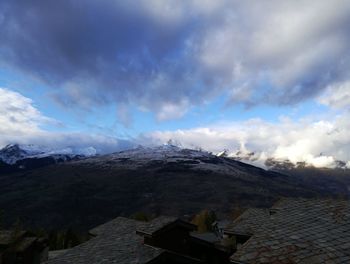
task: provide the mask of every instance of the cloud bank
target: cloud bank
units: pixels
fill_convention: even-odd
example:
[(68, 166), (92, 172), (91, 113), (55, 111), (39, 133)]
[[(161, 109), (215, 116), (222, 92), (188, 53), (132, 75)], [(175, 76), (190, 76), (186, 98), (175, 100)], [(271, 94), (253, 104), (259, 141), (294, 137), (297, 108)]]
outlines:
[(338, 116), (331, 120), (316, 120), (306, 119), (296, 122), (286, 118), (282, 119), (277, 123), (268, 122), (258, 119), (253, 119), (242, 122), (234, 122), (227, 124), (218, 124), (216, 126), (197, 128), (186, 130), (167, 131), (163, 132), (159, 131), (144, 135), (148, 142), (152, 142), (157, 145), (160, 142), (165, 142), (170, 139), (181, 143), (183, 147), (194, 148), (202, 148), (217, 153), (221, 152), (225, 149), (234, 154), (239, 151), (244, 155), (250, 152), (255, 152), (256, 164), (263, 165), (267, 158), (274, 158), (278, 160), (289, 160), (295, 164), (298, 162), (305, 162), (316, 167), (335, 167), (337, 159), (346, 162), (350, 168), (350, 139), (349, 135), (350, 127), (350, 120), (347, 115), (343, 116)]
[(29, 144), (42, 145), (42, 146), (59, 148), (71, 146), (78, 147), (88, 147), (93, 146), (100, 153), (106, 153), (128, 148), (132, 147), (134, 145), (129, 141), (101, 135), (92, 135), (80, 132), (63, 133), (55, 132), (49, 132), (41, 127), (45, 125), (58, 125), (59, 122), (43, 115), (35, 106), (32, 100), (16, 92), (4, 88), (0, 88), (0, 148), (1, 148), (10, 143)]
[[(91, 0), (1, 0), (0, 5), (0, 66), (41, 81), (50, 89), (50, 98), (69, 110), (93, 110), (106, 105), (116, 105), (118, 110), (117, 119), (126, 125), (130, 124), (129, 114), (136, 106), (139, 110), (153, 112), (159, 121), (181, 118), (193, 107), (209, 103), (219, 97), (227, 98), (226, 105), (241, 104), (250, 107), (261, 104), (274, 105), (293, 105), (311, 99), (325, 106), (329, 111), (328, 116), (294, 121), (286, 119), (274, 123), (257, 119), (183, 130), (156, 132), (139, 137), (141, 143), (151, 141), (159, 143), (172, 138), (189, 147), (198, 146), (216, 152), (224, 149), (260, 152), (261, 159), (268, 157), (287, 158), (294, 162), (303, 161), (319, 166), (332, 166), (337, 158), (349, 162), (350, 60), (350, 2), (343, 0), (321, 0), (317, 1), (301, 0), (257, 0), (247, 1), (225, 0), (137, 0), (133, 1)], [(124, 146), (131, 146), (130, 142), (99, 135), (87, 135), (83, 133), (63, 133), (49, 132), (42, 127), (57, 122), (41, 114), (30, 99), (6, 89), (0, 89), (0, 145), (14, 141), (34, 143), (47, 140), (48, 144), (87, 144), (94, 141), (104, 152)]]
[(55, 0), (40, 1), (36, 0), (2, 0), (0, 4), (0, 64), (42, 80), (52, 87), (52, 98), (67, 108), (89, 109), (106, 104), (121, 104), (121, 121), (125, 120), (126, 107), (136, 106), (145, 111), (153, 111), (159, 120), (180, 118), (193, 106), (200, 105), (220, 95), (228, 96), (227, 104), (242, 103), (250, 106), (258, 104), (295, 104), (306, 99), (318, 97), (329, 87), (349, 82), (350, 50), (350, 2), (342, 0), (327, 0), (313, 1), (301, 0), (273, 1), (195, 0), (137, 0), (133, 1)]
[(184, 148), (200, 148), (217, 153), (225, 149), (234, 154), (239, 151), (244, 155), (250, 152), (255, 152), (255, 164), (262, 166), (267, 158), (272, 157), (279, 160), (287, 159), (294, 163), (305, 162), (316, 167), (335, 167), (337, 160), (342, 160), (350, 166), (350, 139), (349, 135), (350, 127), (348, 94), (341, 89), (337, 92), (332, 93), (332, 96), (319, 98), (321, 103), (342, 106), (343, 111), (322, 119), (307, 117), (297, 121), (284, 117), (277, 122), (269, 122), (259, 119), (251, 119), (246, 121), (219, 123), (206, 127), (201, 127), (184, 130), (166, 131), (158, 131), (141, 135), (137, 139), (123, 140), (113, 137), (97, 134), (93, 135), (82, 132), (50, 132), (42, 127), (49, 125), (53, 126), (60, 125), (59, 122), (46, 116), (39, 111), (32, 100), (16, 92), (0, 87), (0, 148), (9, 143), (33, 144), (59, 148), (70, 146), (77, 147), (87, 147), (92, 146), (97, 149), (99, 153), (108, 153), (133, 147), (138, 144), (147, 145), (156, 145), (164, 143), (171, 139), (176, 142), (180, 142)]

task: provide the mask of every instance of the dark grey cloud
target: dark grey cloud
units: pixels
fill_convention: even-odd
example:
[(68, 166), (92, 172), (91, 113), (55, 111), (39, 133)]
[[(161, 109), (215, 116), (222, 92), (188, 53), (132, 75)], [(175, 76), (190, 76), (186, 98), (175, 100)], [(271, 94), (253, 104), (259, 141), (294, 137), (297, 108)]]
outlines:
[(53, 96), (60, 103), (69, 106), (94, 107), (94, 105), (112, 102), (135, 103), (154, 111), (169, 103), (176, 105), (184, 98), (189, 98), (195, 103), (201, 100), (206, 91), (200, 87), (196, 88), (194, 79), (198, 79), (191, 52), (186, 49), (186, 39), (191, 36), (193, 27), (200, 28), (192, 18), (188, 17), (174, 25), (165, 25), (152, 17), (149, 13), (142, 11), (142, 7), (135, 4), (127, 4), (115, 1), (37, 1), (2, 1), (1, 8), (1, 32), (0, 57), (3, 62), (15, 66), (28, 73), (34, 75), (47, 82), (56, 89)]
[(241, 102), (252, 105), (261, 103), (276, 104), (292, 104), (317, 96), (330, 85), (349, 80), (349, 42), (350, 5), (348, 1), (252, 1), (246, 2), (221, 0), (162, 1), (150, 0), (125, 1), (63, 0), (1, 0), (0, 5), (0, 63), (20, 70), (46, 82), (53, 88), (52, 97), (65, 106), (89, 109), (102, 104), (116, 103), (122, 105), (124, 119), (126, 105), (136, 105), (143, 109), (154, 111), (160, 119), (180, 117), (190, 106), (198, 104), (224, 93), (231, 97), (230, 102)]

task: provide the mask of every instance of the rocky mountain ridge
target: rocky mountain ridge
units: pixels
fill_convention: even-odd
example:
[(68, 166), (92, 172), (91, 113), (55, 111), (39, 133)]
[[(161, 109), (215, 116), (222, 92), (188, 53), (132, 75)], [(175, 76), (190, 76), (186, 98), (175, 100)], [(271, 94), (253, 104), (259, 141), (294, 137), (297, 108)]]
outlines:
[(203, 209), (211, 209), (220, 214), (228, 214), (237, 207), (260, 206), (268, 206), (280, 197), (313, 196), (322, 191), (316, 188), (311, 188), (290, 176), (275, 172), (269, 171), (231, 159), (216, 156), (207, 152), (181, 148), (171, 145), (165, 145), (154, 147), (140, 147), (124, 151), (74, 160), (67, 162), (55, 163), (29, 170), (24, 169), (9, 173), (0, 173), (0, 209), (4, 211), (7, 223), (13, 223), (18, 217), (27, 225), (33, 227), (58, 228), (64, 228), (68, 227), (86, 229), (107, 221), (118, 216), (129, 216), (140, 211), (150, 215), (189, 215), (197, 213)]
[(67, 161), (76, 160), (97, 155), (96, 154), (96, 150), (92, 147), (84, 148), (79, 148), (69, 147), (57, 149), (40, 146), (33, 145), (29, 145), (9, 144), (0, 150), (0, 173), (9, 172), (26, 169), (33, 169), (53, 164)]
[[(320, 166), (316, 166), (313, 164), (306, 161), (293, 162), (287, 158), (278, 158), (271, 156), (267, 156), (265, 153), (244, 150), (230, 151), (227, 149), (219, 152), (216, 155), (220, 157), (224, 157), (248, 163), (257, 166), (270, 170), (288, 170), (302, 168), (317, 168), (348, 169), (350, 168), (350, 162), (346, 162), (341, 160), (335, 160), (327, 167)], [(319, 159), (323, 157), (320, 153)]]

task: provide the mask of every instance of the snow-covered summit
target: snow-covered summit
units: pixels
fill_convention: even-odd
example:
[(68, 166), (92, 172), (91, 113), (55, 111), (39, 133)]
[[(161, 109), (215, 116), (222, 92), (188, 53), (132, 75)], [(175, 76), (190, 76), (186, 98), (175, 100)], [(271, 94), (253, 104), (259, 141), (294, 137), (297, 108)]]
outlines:
[(15, 144), (10, 144), (1, 149), (0, 152), (0, 160), (8, 164), (12, 164), (16, 163), (17, 160), (23, 159), (30, 155), (27, 151), (19, 147), (19, 145)]
[(67, 157), (71, 158), (77, 156), (81, 156), (88, 157), (96, 155), (97, 152), (95, 148), (91, 147), (83, 148), (70, 147), (62, 148), (57, 148), (57, 149), (44, 146), (33, 145), (31, 144), (27, 145), (13, 144), (9, 144), (0, 150), (0, 160), (8, 164), (12, 165), (16, 163), (17, 161), (29, 158), (40, 158), (49, 157), (58, 158)]
[(158, 160), (162, 160), (168, 158), (191, 158), (203, 156), (208, 157), (210, 154), (207, 152), (200, 151), (189, 149), (182, 148), (178, 146), (169, 144), (162, 144), (164, 145), (150, 147), (140, 146), (136, 148), (122, 151), (114, 153), (111, 156), (114, 158), (128, 158), (137, 159)]
[(302, 168), (306, 167), (315, 168), (327, 168), (350, 169), (350, 161), (346, 161), (336, 160), (331, 157), (321, 155), (316, 157), (307, 157), (303, 160), (297, 161), (293, 161), (285, 157), (276, 157), (275, 155), (257, 151), (250, 151), (243, 147), (235, 151), (230, 151), (226, 149), (215, 154), (220, 157), (225, 157), (229, 158), (246, 163), (259, 167), (266, 169), (271, 169), (288, 170), (296, 168)]
[(221, 157), (218, 157), (209, 152), (196, 149), (190, 149), (168, 144), (157, 146), (139, 146), (135, 148), (113, 153), (80, 160), (75, 162), (91, 167), (101, 167), (110, 169), (114, 169), (118, 168), (123, 169), (138, 169), (142, 167), (147, 168), (162, 168), (170, 169), (173, 167), (207, 171), (211, 171), (223, 173), (233, 173), (240, 165), (235, 161)]

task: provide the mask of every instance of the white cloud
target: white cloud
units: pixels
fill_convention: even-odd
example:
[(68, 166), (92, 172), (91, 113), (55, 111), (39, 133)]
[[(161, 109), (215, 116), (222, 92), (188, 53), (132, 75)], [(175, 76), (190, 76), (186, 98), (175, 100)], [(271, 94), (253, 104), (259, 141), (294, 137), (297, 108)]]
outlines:
[(181, 118), (188, 110), (189, 106), (189, 102), (186, 100), (182, 100), (182, 101), (178, 103), (174, 103), (170, 102), (168, 103), (164, 102), (160, 107), (160, 109), (158, 111), (157, 118), (159, 121), (163, 121), (173, 119)]
[(321, 97), (320, 95), (319, 101), (320, 103), (333, 108), (340, 109), (350, 109), (350, 81), (339, 83), (329, 86), (326, 91)]
[(252, 151), (256, 153), (257, 161), (260, 164), (269, 157), (273, 157), (277, 159), (289, 159), (292, 163), (301, 162), (306, 162), (317, 167), (332, 167), (338, 159), (346, 162), (350, 162), (350, 154), (348, 150), (350, 145), (350, 121), (345, 115), (336, 117), (332, 120), (325, 120), (321, 121), (306, 119), (295, 122), (286, 118), (277, 123), (272, 123), (257, 119), (253, 119), (242, 122), (233, 122), (228, 124), (184, 130), (168, 131), (163, 132), (161, 131), (154, 132), (145, 136), (149, 142), (157, 143), (161, 142), (165, 142), (170, 139), (180, 142), (183, 146), (191, 148), (198, 147), (217, 153), (225, 149), (235, 152), (239, 150), (244, 153)]
[[(241, 90), (241, 82), (245, 83), (248, 91), (255, 91), (248, 97), (240, 97), (241, 102), (251, 102), (258, 103), (262, 101), (272, 103), (295, 103), (304, 98), (312, 97), (322, 91), (329, 83), (333, 83), (338, 78), (349, 78), (349, 74), (344, 69), (349, 66), (348, 52), (349, 48), (348, 30), (344, 23), (349, 20), (350, 3), (345, 1), (251, 1), (238, 4), (236, 1), (231, 1), (231, 5), (227, 4), (220, 12), (222, 19), (220, 24), (209, 28), (205, 33), (200, 45), (200, 54), (202, 66), (219, 71), (226, 82), (234, 90)], [(268, 90), (259, 92), (262, 88), (258, 84), (261, 80), (273, 85)], [(240, 67), (240, 75), (234, 74), (237, 67), (237, 62)], [(234, 97), (236, 92), (232, 92)]]
[(126, 140), (120, 140), (116, 138), (102, 135), (90, 134), (79, 132), (67, 132), (63, 133), (59, 132), (49, 132), (42, 128), (43, 125), (57, 125), (58, 121), (52, 119), (42, 114), (35, 106), (32, 100), (18, 93), (5, 88), (0, 88), (0, 148), (10, 143), (31, 144), (41, 145), (51, 147), (58, 147), (60, 148), (68, 146), (81, 147), (86, 147), (93, 146), (100, 152), (110, 152), (130, 147), (133, 144)]
[[(350, 2), (343, 0), (321, 0), (317, 1), (303, 0), (255, 0), (247, 1), (225, 0), (166, 0), (104, 1), (78, 0), (79, 5), (66, 0), (44, 5), (32, 0), (23, 5), (19, 0), (3, 0), (0, 4), (1, 25), (0, 63), (45, 81), (51, 86), (58, 102), (70, 108), (89, 109), (105, 104), (124, 104), (135, 105), (153, 112), (161, 120), (182, 116), (173, 113), (187, 102), (186, 108), (204, 103), (224, 94), (231, 103), (262, 104), (297, 104), (304, 100), (318, 97), (325, 89), (338, 83), (350, 81), (350, 52)], [(90, 13), (103, 18), (98, 23), (92, 23)], [(57, 14), (59, 18), (49, 15), (53, 13)], [(67, 21), (67, 25), (56, 21)], [(76, 13), (82, 14), (77, 18)]]
[(16, 92), (14, 92), (4, 88), (0, 88), (0, 133), (2, 136), (7, 135), (17, 134), (22, 135), (28, 133), (32, 133), (41, 131), (40, 124), (42, 124), (50, 121), (50, 119), (42, 114), (33, 106), (33, 102), (31, 99), (27, 98)]

